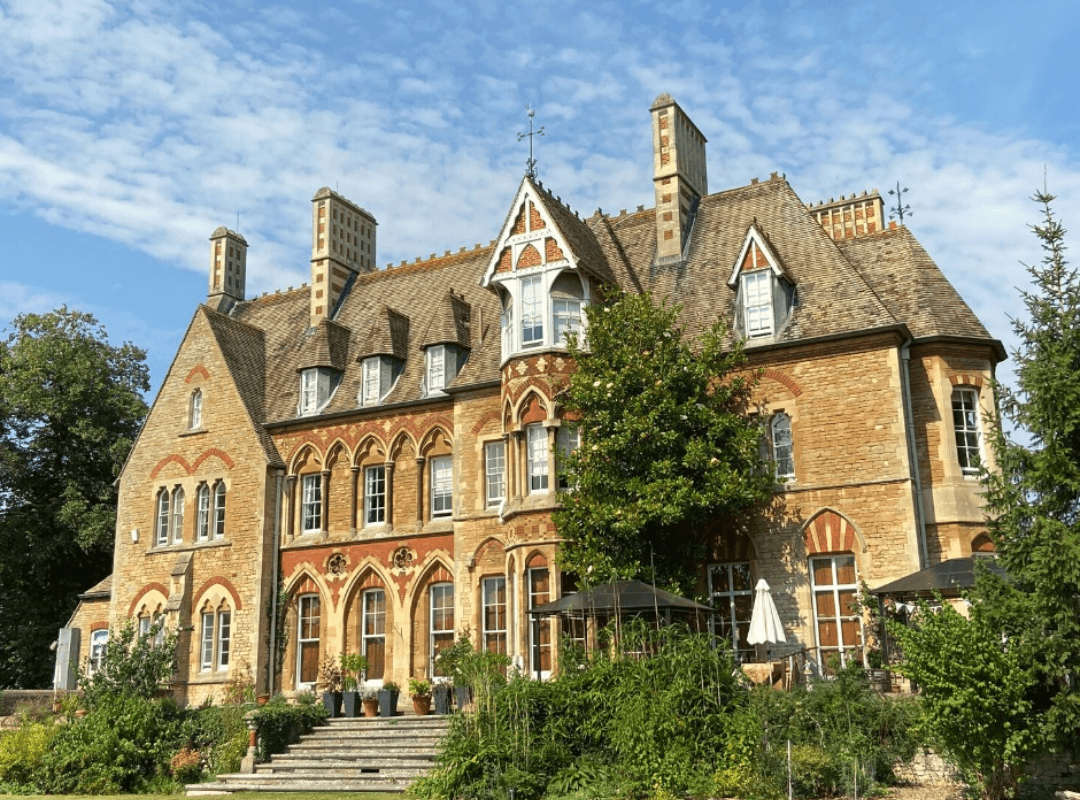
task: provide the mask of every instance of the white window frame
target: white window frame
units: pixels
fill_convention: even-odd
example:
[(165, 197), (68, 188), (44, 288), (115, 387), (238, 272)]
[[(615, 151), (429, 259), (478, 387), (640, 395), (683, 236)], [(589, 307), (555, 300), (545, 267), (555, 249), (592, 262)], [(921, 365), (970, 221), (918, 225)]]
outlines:
[(554, 333), (554, 345), (559, 346), (566, 346), (568, 333), (576, 333), (579, 347), (581, 343), (582, 323), (582, 301), (578, 299), (560, 298), (552, 298), (553, 329)]
[[(548, 618), (540, 619), (539, 626), (542, 632), (546, 627), (548, 638), (546, 645), (541, 635), (540, 651), (540, 665), (536, 661), (536, 645), (535, 638), (536, 627), (531, 616), (527, 614), (528, 626), (528, 654), (526, 662), (529, 666), (528, 677), (533, 678), (537, 676), (538, 668), (543, 663), (545, 652), (547, 656), (548, 669), (539, 669), (540, 680), (550, 678), (553, 655), (553, 644), (551, 632), (552, 621)], [(548, 566), (541, 567), (531, 567), (526, 570), (527, 611), (531, 611), (538, 606), (551, 602), (552, 596), (552, 583), (553, 577)], [(547, 578), (547, 591), (542, 595), (534, 590), (533, 577), (541, 573), (546, 574)]]
[(430, 473), (430, 518), (445, 518), (453, 515), (453, 468), (452, 455), (431, 457), (429, 461)]
[(173, 544), (178, 544), (183, 542), (185, 508), (185, 493), (183, 487), (177, 487), (172, 491), (171, 504), (171, 513), (170, 528), (171, 540)]
[(209, 541), (210, 536), (210, 490), (208, 484), (202, 483), (197, 489), (197, 508), (196, 531), (196, 541), (201, 542)]
[(303, 533), (310, 533), (322, 530), (322, 476), (319, 472), (302, 476), (301, 528)]
[[(320, 636), (321, 632), (321, 598), (316, 592), (298, 596), (296, 663), (296, 682), (298, 690), (313, 690), (318, 680), (319, 653), (321, 652)], [(316, 669), (315, 677), (309, 682), (302, 682), (303, 652), (305, 645), (310, 645), (315, 644), (317, 654), (315, 659)], [(315, 636), (304, 636), (305, 622), (310, 626), (315, 625)], [(314, 603), (317, 613), (313, 615), (311, 609)]]
[(547, 428), (538, 422), (526, 426), (526, 449), (527, 473), (529, 488), (529, 494), (534, 494), (547, 492), (549, 487), (548, 442), (548, 435)]
[(522, 278), (521, 283), (522, 309), (521, 316), (521, 345), (523, 349), (541, 346), (545, 343), (544, 334), (544, 311), (546, 304), (543, 276), (539, 275)]
[(216, 614), (212, 611), (202, 613), (201, 618), (202, 626), (200, 644), (200, 672), (209, 672), (213, 670), (214, 662), (215, 626)]
[(323, 367), (314, 367), (301, 370), (300, 400), (298, 407), (298, 416), (307, 416), (319, 413), (329, 402), (333, 395), (332, 387), (333, 379), (330, 369)]
[(978, 477), (982, 460), (982, 441), (979, 399), (978, 391), (969, 387), (958, 387), (953, 391), (951, 400), (956, 453), (961, 472), (968, 478)]
[(93, 675), (101, 668), (105, 647), (108, 643), (109, 633), (108, 629), (100, 629), (91, 632), (90, 639), (90, 644), (86, 669), (87, 675)]
[[(372, 588), (364, 591), (361, 599), (362, 605), (361, 632), (361, 653), (367, 657), (369, 643), (381, 642), (383, 650), (383, 670), (381, 674), (377, 675), (368, 674), (368, 680), (381, 682), (385, 676), (387, 657), (386, 640), (386, 591), (382, 588)], [(377, 598), (381, 598), (381, 609), (371, 607)], [(374, 671), (374, 663), (368, 667)]]
[(793, 437), (791, 417), (781, 410), (773, 415), (770, 421), (770, 436), (772, 455), (776, 478), (795, 479), (795, 470), (793, 450)]
[(429, 594), (429, 648), (430, 674), (435, 682), (448, 682), (451, 677), (436, 674), (435, 660), (440, 650), (440, 642), (448, 641), (450, 646), (454, 641), (454, 623), (455, 605), (454, 584), (450, 582), (441, 582), (430, 585)]
[[(748, 631), (752, 612), (754, 593), (750, 562), (725, 562), (710, 564), (708, 570), (708, 585), (709, 595), (714, 614), (710, 620), (713, 636), (726, 639), (738, 662), (751, 660), (754, 648), (745, 642), (740, 643), (740, 628)], [(740, 572), (745, 579), (745, 588), (736, 588), (736, 572)]]
[(364, 471), (364, 493), (363, 510), (364, 527), (377, 526), (386, 524), (386, 477), (384, 465), (367, 466)]
[(222, 609), (218, 611), (217, 621), (216, 666), (219, 671), (227, 671), (229, 666), (231, 651), (231, 610)]
[(485, 498), (487, 507), (495, 507), (501, 504), (506, 498), (506, 449), (505, 442), (501, 440), (484, 443), (485, 482)]
[(502, 356), (504, 360), (515, 352), (514, 341), (515, 337), (513, 300), (507, 291), (506, 305), (503, 308), (501, 315), (501, 334)]
[[(507, 586), (506, 575), (485, 577), (482, 581), (482, 640), (484, 649), (491, 652), (508, 653), (509, 636), (507, 614)], [(489, 625), (489, 609), (494, 610), (494, 625)], [(498, 602), (498, 594), (501, 586), (502, 602)], [(492, 644), (497, 645), (493, 650)], [(501, 642), (501, 649), (497, 649)]]
[[(840, 653), (841, 665), (846, 665), (848, 659), (855, 658), (861, 659), (864, 637), (862, 626), (862, 617), (858, 610), (859, 589), (857, 563), (854, 554), (846, 552), (827, 555), (813, 556), (809, 559), (809, 570), (814, 622), (814, 634), (820, 667), (825, 668), (828, 655), (835, 652)], [(820, 625), (830, 623), (836, 626), (837, 646), (828, 646), (821, 644)], [(815, 565), (819, 562), (828, 562), (832, 581), (831, 585), (817, 585)], [(850, 561), (853, 577), (852, 583), (838, 583), (838, 567), (841, 561)], [(833, 613), (824, 617), (819, 612), (819, 596), (831, 596)], [(844, 623), (858, 622), (856, 642), (847, 642), (844, 637)], [(840, 594), (851, 596), (853, 605), (846, 614), (842, 612)]]
[(746, 334), (749, 338), (771, 336), (774, 331), (773, 296), (772, 288), (773, 277), (769, 268), (742, 274), (743, 303)]
[(212, 525), (212, 538), (217, 539), (224, 538), (225, 533), (226, 511), (226, 496), (227, 490), (224, 481), (218, 481), (214, 488), (214, 495)]
[(202, 426), (202, 393), (200, 389), (195, 389), (191, 394), (189, 410), (189, 430), (199, 430)]
[(442, 394), (447, 382), (446, 357), (446, 346), (442, 344), (428, 346), (425, 351), (426, 367), (425, 371), (426, 381), (426, 395)]
[(157, 507), (155, 541), (155, 546), (167, 546), (169, 542), (171, 513), (170, 504), (170, 494), (167, 488), (162, 487), (158, 494), (157, 501)]
[(363, 359), (363, 369), (361, 399), (361, 406), (371, 406), (378, 405), (383, 395), (381, 383), (382, 364), (381, 357), (376, 356)]

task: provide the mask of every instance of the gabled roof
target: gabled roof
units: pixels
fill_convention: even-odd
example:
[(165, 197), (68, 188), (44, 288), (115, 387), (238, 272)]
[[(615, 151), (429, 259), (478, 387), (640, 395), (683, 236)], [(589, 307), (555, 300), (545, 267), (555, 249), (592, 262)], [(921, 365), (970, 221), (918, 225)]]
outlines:
[(735, 289), (741, 272), (746, 268), (748, 258), (759, 253), (764, 257), (769, 267), (776, 276), (791, 279), (790, 273), (784, 268), (782, 259), (769, 242), (767, 235), (760, 229), (755, 219), (748, 229), (744, 243), (735, 262), (730, 276), (727, 282), (729, 287)]
[(443, 297), (440, 305), (436, 308), (427, 331), (421, 342), (421, 348), (439, 344), (454, 344), (464, 348), (471, 348), (471, 307), (462, 295), (455, 294), (451, 288)]
[(328, 367), (339, 371), (345, 370), (348, 354), (350, 333), (347, 328), (331, 320), (323, 319), (315, 328), (308, 331), (306, 342), (302, 345), (298, 368)]
[(358, 342), (357, 360), (377, 355), (387, 355), (403, 361), (407, 358), (410, 321), (408, 316), (383, 305), (373, 314), (373, 320), (367, 335)]

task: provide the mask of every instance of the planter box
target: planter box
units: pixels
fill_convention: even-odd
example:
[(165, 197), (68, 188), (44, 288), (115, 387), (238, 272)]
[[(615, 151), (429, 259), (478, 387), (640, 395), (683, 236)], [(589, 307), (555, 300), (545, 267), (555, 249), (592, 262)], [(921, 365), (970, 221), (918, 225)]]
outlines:
[(443, 715), (451, 713), (451, 698), (452, 690), (450, 686), (441, 685), (433, 687), (432, 696), (436, 714)]
[(395, 715), (397, 711), (397, 705), (399, 692), (382, 689), (378, 692), (379, 709), (381, 717), (391, 717)]
[(341, 717), (341, 712), (343, 699), (342, 692), (324, 692), (322, 698), (324, 707), (331, 718)]
[(343, 716), (350, 718), (355, 718), (360, 716), (361, 712), (361, 696), (359, 692), (355, 691), (347, 691), (343, 693)]

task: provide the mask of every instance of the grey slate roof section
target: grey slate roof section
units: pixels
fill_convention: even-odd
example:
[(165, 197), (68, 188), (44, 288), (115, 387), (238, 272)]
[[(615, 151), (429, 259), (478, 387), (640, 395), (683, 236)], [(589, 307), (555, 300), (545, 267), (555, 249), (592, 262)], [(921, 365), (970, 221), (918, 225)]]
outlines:
[(308, 331), (306, 340), (301, 349), (298, 370), (316, 367), (328, 367), (342, 372), (347, 367), (350, 333), (348, 329), (338, 323), (323, 319), (317, 327)]
[[(975, 581), (975, 558), (986, 558), (982, 556), (952, 559), (940, 563), (911, 574), (871, 590), (871, 594), (894, 597), (928, 597), (936, 592), (946, 596), (958, 596), (960, 590), (972, 587)], [(1006, 570), (987, 557), (984, 564), (992, 572), (1000, 576), (1006, 576)]]
[[(655, 296), (683, 304), (682, 321), (691, 336), (720, 317), (731, 322), (737, 293), (726, 284), (751, 225), (756, 225), (797, 288), (797, 302), (788, 323), (775, 338), (749, 341), (748, 347), (889, 328), (906, 322), (916, 336), (955, 335), (994, 341), (911, 234), (905, 228), (836, 243), (822, 228), (784, 179), (778, 178), (702, 197), (684, 260), (657, 265), (655, 209), (611, 217), (597, 213), (583, 221), (537, 182), (535, 195), (586, 271), (601, 281), (631, 292), (652, 291)], [(367, 355), (390, 354), (404, 361), (402, 374), (382, 405), (422, 400), (423, 346), (446, 341), (470, 348), (469, 358), (451, 387), (457, 389), (497, 384), (500, 379), (500, 307), (496, 292), (479, 284), (494, 252), (491, 245), (357, 276), (317, 345), (309, 344), (309, 291), (307, 287), (237, 303), (229, 318), (209, 311), (253, 417), (269, 424), (297, 418), (300, 369), (314, 357), (339, 364), (341, 351), (346, 351), (342, 381), (324, 413), (370, 413), (357, 403), (362, 373), (358, 361)]]
[(109, 599), (111, 595), (113, 576), (110, 574), (83, 593), (78, 595), (79, 600), (88, 600)]

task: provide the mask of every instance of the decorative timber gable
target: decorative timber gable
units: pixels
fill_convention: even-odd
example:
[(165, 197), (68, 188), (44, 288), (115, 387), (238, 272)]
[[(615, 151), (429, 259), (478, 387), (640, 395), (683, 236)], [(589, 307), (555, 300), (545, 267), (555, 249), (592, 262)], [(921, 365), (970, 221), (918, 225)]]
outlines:
[(490, 286), (493, 279), (497, 281), (500, 276), (537, 268), (552, 269), (579, 268), (580, 256), (574, 253), (565, 234), (554, 222), (554, 216), (547, 206), (550, 200), (529, 178), (525, 178), (520, 185), (500, 233), (480, 285)]

